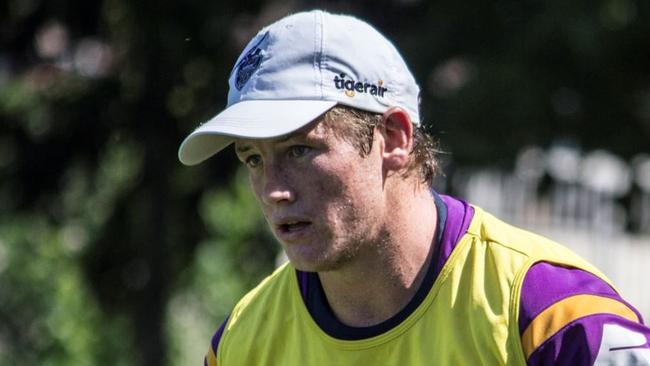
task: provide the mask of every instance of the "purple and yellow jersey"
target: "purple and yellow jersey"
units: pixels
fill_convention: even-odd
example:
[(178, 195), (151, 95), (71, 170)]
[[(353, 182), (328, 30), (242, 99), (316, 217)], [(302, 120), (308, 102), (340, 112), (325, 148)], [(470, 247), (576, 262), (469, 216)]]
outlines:
[[(526, 275), (522, 289), (519, 319), (519, 328), (522, 339), (523, 349), (529, 365), (541, 365), (551, 363), (555, 365), (650, 365), (650, 331), (642, 323), (642, 317), (633, 307), (625, 302), (608, 284), (591, 274), (579, 269), (560, 267), (545, 263), (539, 263), (532, 267)], [(634, 358), (640, 362), (631, 362)], [(640, 337), (641, 341), (633, 340)]]
[(215, 334), (205, 360), (205, 365), (258, 364), (394, 364), (490, 364), (537, 365), (650, 364), (650, 330), (643, 325), (640, 314), (622, 299), (600, 272), (565, 248), (545, 239), (507, 225), (480, 210), (450, 197), (436, 195), (439, 217), (435, 258), (420, 288), (408, 305), (391, 319), (372, 327), (348, 327), (337, 320), (328, 305), (317, 274), (300, 272), (287, 265), (278, 270), (244, 298)]

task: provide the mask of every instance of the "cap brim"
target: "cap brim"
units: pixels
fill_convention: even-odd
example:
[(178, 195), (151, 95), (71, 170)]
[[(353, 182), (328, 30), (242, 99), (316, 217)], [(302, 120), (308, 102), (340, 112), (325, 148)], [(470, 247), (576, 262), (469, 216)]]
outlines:
[(195, 165), (207, 159), (229, 145), (237, 138), (269, 138), (281, 136), (292, 132), (306, 125), (336, 105), (335, 101), (309, 100), (249, 100), (234, 104), (200, 126), (183, 140), (178, 152), (179, 160), (186, 165)]

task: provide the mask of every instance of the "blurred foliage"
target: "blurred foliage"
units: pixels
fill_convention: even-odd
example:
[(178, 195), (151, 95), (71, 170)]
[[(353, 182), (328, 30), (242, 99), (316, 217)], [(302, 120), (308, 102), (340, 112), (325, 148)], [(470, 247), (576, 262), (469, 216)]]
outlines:
[(273, 239), (259, 210), (254, 197), (248, 188), (245, 169), (242, 168), (227, 188), (207, 191), (200, 203), (200, 212), (212, 238), (200, 243), (195, 253), (194, 264), (185, 270), (180, 276), (179, 287), (172, 298), (168, 310), (168, 327), (172, 348), (171, 356), (173, 365), (200, 364), (207, 350), (209, 340), (214, 332), (227, 317), (236, 301), (272, 270), (279, 246)]
[(122, 316), (107, 318), (84, 281), (78, 257), (85, 236), (78, 227), (59, 227), (49, 224), (37, 215), (20, 215), (4, 221), (0, 225), (0, 304), (0, 365), (42, 364), (47, 365), (88, 365), (97, 364), (128, 365), (132, 352), (129, 325)]
[(508, 165), (522, 145), (546, 146), (561, 136), (590, 149), (597, 147), (612, 151), (627, 159), (648, 149), (650, 126), (650, 3), (642, 0), (519, 1), (509, 0), (454, 2), (412, 0), (390, 1), (305, 1), (249, 0), (236, 2), (156, 1), (8, 0), (0, 3), (0, 364), (91, 365), (181, 365), (199, 363), (212, 333), (228, 313), (235, 300), (273, 267), (276, 250), (232, 156), (212, 159), (198, 167), (182, 167), (175, 156), (179, 144), (189, 131), (224, 106), (231, 65), (249, 38), (262, 26), (289, 13), (316, 7), (355, 14), (370, 21), (398, 45), (422, 86), (423, 112), (429, 130), (439, 136), (455, 165)]

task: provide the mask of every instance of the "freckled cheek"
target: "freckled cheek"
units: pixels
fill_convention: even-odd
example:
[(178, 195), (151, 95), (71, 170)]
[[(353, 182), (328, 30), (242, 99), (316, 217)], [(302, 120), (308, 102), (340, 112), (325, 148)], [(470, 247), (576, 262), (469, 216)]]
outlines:
[(333, 221), (343, 220), (355, 210), (354, 206), (358, 199), (359, 194), (363, 194), (349, 181), (338, 176), (330, 176), (317, 180), (314, 185), (313, 193), (313, 197), (317, 200), (316, 204), (327, 217), (329, 221)]

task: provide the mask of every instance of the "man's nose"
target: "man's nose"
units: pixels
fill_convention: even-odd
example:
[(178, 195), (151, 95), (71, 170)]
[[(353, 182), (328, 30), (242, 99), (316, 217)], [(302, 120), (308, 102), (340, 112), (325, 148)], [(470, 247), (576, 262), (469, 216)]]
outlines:
[(291, 182), (287, 174), (282, 167), (275, 164), (266, 164), (264, 172), (264, 185), (262, 195), (263, 202), (268, 205), (275, 205), (283, 203), (291, 203), (295, 201), (295, 193), (292, 187)]

